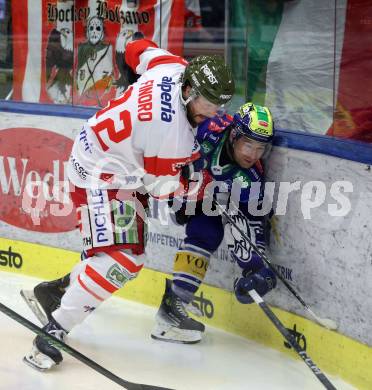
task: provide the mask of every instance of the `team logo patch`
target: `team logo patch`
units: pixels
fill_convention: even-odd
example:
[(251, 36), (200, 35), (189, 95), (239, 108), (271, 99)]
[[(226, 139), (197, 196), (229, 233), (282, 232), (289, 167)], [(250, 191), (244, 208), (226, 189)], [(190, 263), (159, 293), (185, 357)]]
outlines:
[(251, 183), (250, 179), (245, 175), (243, 173), (239, 173), (239, 171), (234, 177), (233, 181), (237, 183), (241, 186), (245, 188)]
[(239, 111), (241, 117), (243, 118), (246, 114), (248, 114), (252, 107), (253, 106), (252, 103), (247, 103), (243, 105), (242, 105), (240, 109), (240, 113)]
[(268, 127), (268, 122), (261, 120), (259, 120), (258, 123), (260, 126)]
[(118, 288), (120, 288), (129, 280), (133, 278), (125, 269), (120, 267), (118, 264), (113, 264), (109, 269), (106, 275), (106, 279)]
[(131, 201), (127, 201), (123, 202), (115, 200), (113, 200), (112, 205), (114, 221), (114, 226), (115, 244), (138, 244), (139, 242), (137, 221), (136, 220), (136, 216), (135, 203)]
[(206, 64), (201, 67), (201, 68), (211, 84), (215, 84), (219, 82), (213, 73), (210, 69), (207, 64)]
[(272, 135), (272, 131), (271, 130), (267, 128), (267, 129), (259, 127), (253, 130), (252, 131), (252, 132), (262, 135), (268, 136)]

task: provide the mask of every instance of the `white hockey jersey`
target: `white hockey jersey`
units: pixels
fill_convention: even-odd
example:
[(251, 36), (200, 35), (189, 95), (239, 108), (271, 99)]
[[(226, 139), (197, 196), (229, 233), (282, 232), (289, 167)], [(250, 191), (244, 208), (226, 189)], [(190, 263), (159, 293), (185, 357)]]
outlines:
[(126, 52), (126, 61), (136, 73), (142, 75), (136, 83), (130, 86), (122, 96), (113, 100), (103, 109), (99, 111), (87, 121), (74, 143), (68, 166), (68, 177), (74, 185), (84, 188), (127, 189), (138, 189), (144, 185), (149, 193), (156, 197), (166, 196), (179, 188), (180, 170), (182, 166), (196, 158), (198, 154), (193, 130), (186, 117), (186, 111), (181, 101), (181, 85), (179, 80), (187, 62), (182, 58), (171, 54), (167, 51), (159, 48), (151, 41), (143, 39), (128, 44)]

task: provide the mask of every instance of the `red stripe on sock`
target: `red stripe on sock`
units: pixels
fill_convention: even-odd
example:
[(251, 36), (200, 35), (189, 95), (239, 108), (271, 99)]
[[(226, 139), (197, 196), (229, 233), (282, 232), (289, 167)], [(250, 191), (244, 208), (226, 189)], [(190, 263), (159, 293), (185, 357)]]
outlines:
[(96, 283), (101, 287), (111, 294), (118, 290), (118, 288), (113, 285), (91, 267), (88, 264), (85, 269), (85, 272), (87, 276), (88, 276)]
[(116, 252), (111, 252), (107, 254), (114, 259), (114, 260), (120, 264), (127, 270), (132, 274), (137, 273), (142, 269), (143, 265), (144, 264), (138, 265), (137, 265), (121, 252), (119, 251), (114, 251)]
[(100, 297), (87, 287), (83, 282), (80, 277), (80, 275), (78, 275), (78, 281), (82, 287), (83, 288), (90, 294), (95, 298), (100, 301), (104, 301), (104, 299)]

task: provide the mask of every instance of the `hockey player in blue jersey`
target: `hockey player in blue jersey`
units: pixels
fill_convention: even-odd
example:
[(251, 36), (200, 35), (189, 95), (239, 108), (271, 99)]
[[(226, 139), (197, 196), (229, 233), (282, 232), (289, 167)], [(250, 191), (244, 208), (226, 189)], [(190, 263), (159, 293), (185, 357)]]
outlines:
[[(176, 213), (176, 219), (181, 224), (186, 224), (186, 235), (184, 243), (174, 257), (173, 280), (167, 279), (165, 293), (156, 317), (156, 323), (151, 335), (155, 339), (172, 342), (189, 343), (199, 342), (205, 329), (203, 324), (189, 317), (186, 310), (204, 279), (212, 252), (217, 250), (226, 232), (225, 240), (228, 245), (230, 254), (242, 270), (241, 277), (235, 280), (234, 291), (239, 302), (246, 304), (253, 302), (247, 291), (255, 289), (260, 295), (264, 295), (276, 286), (275, 274), (266, 266), (258, 254), (252, 250), (236, 228), (229, 223), (225, 225), (222, 216), (207, 215), (202, 209), (202, 196), (199, 196), (194, 215), (187, 215), (186, 201)], [(240, 190), (236, 204), (239, 212), (232, 216), (235, 223), (249, 235), (259, 249), (265, 250), (263, 218), (248, 212), (248, 201), (255, 196), (257, 204), (263, 196), (262, 185), (257, 197), (252, 191), (253, 183), (260, 183), (263, 179), (263, 168), (260, 160), (270, 147), (274, 133), (273, 121), (269, 108), (246, 102), (233, 117), (226, 115), (206, 120), (198, 127), (197, 138), (201, 147), (200, 158), (183, 171), (187, 179), (191, 177), (190, 172), (199, 172), (204, 181), (199, 190), (199, 195), (203, 195), (203, 189), (209, 181), (217, 181), (225, 185), (225, 191), (232, 202), (234, 186)]]

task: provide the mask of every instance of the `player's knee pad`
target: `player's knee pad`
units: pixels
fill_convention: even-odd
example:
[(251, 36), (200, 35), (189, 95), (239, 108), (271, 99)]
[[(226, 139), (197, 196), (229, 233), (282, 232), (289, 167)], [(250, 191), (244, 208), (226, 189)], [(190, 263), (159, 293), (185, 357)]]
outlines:
[(196, 292), (203, 281), (208, 268), (211, 253), (201, 248), (187, 244), (184, 244), (183, 248), (178, 251), (175, 255), (173, 273), (173, 291), (185, 301), (191, 301), (195, 292)]
[(125, 249), (130, 250), (136, 254), (143, 254), (145, 245), (146, 219), (147, 199), (142, 195), (137, 193), (135, 197), (126, 193), (125, 191), (119, 192), (116, 190), (88, 190), (76, 187), (74, 192), (70, 193), (76, 208), (80, 231), (82, 235), (84, 252), (89, 256), (91, 256), (102, 251), (107, 252), (112, 250), (116, 251)]

